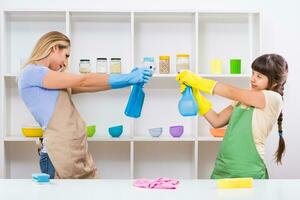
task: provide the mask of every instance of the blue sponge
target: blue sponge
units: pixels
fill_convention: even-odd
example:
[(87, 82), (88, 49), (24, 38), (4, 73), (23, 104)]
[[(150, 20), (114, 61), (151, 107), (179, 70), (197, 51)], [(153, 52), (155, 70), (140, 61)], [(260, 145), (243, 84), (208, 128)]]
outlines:
[(32, 174), (32, 180), (39, 183), (47, 183), (51, 181), (49, 179), (50, 177), (51, 176), (45, 173), (34, 173), (36, 174)]

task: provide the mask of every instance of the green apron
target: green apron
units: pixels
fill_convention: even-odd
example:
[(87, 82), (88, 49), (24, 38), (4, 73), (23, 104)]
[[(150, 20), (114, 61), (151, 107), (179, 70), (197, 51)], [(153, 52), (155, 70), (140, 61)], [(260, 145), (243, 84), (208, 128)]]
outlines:
[(255, 179), (268, 179), (268, 173), (266, 167), (257, 150), (253, 139), (252, 130), (252, 124), (253, 108), (251, 107), (244, 109), (239, 106), (234, 107), (222, 144), (215, 163), (215, 167), (211, 176), (212, 179), (230, 178), (234, 178), (251, 177)]

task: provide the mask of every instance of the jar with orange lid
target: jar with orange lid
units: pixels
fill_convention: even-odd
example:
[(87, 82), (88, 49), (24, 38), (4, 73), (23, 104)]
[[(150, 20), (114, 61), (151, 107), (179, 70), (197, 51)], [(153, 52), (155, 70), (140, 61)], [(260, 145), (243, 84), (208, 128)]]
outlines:
[(170, 72), (170, 56), (159, 56), (159, 70), (160, 74), (169, 74)]
[(190, 55), (188, 54), (177, 54), (176, 57), (176, 72), (179, 73), (183, 70), (188, 70), (190, 67), (190, 63), (189, 59)]

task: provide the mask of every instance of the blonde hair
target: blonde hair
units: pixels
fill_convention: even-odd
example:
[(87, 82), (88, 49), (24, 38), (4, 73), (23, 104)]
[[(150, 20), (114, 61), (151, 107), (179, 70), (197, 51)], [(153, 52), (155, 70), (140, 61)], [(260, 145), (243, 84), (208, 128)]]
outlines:
[(67, 36), (60, 32), (56, 31), (52, 31), (43, 35), (38, 41), (32, 51), (32, 52), (25, 65), (32, 64), (45, 58), (49, 56), (54, 46), (58, 45), (58, 48), (62, 49), (67, 48), (70, 46), (70, 40)]

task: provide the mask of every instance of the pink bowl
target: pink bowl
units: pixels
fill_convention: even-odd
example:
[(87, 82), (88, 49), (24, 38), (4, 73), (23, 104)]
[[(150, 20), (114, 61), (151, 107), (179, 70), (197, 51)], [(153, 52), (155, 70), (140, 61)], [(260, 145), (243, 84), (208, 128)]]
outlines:
[(181, 137), (182, 133), (183, 135), (184, 130), (184, 126), (171, 126), (169, 129), (170, 134), (174, 137)]

